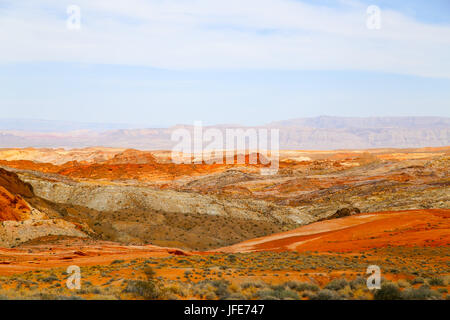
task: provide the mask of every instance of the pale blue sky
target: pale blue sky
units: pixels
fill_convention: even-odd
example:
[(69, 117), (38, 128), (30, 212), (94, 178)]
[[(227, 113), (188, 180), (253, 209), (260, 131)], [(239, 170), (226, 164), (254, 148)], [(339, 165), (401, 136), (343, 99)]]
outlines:
[[(65, 28), (65, 1), (41, 0), (17, 4), (12, 1), (0, 1), (0, 117), (97, 122), (135, 123), (164, 126), (201, 120), (207, 124), (223, 123), (260, 124), (278, 120), (321, 115), (364, 116), (450, 116), (450, 0), (418, 1), (351, 1), (236, 0), (222, 1), (217, 0), (129, 1), (71, 1), (70, 4), (78, 4), (82, 11), (82, 30), (70, 31)], [(369, 31), (365, 25), (366, 9), (369, 4), (377, 4), (382, 11), (382, 29)]]

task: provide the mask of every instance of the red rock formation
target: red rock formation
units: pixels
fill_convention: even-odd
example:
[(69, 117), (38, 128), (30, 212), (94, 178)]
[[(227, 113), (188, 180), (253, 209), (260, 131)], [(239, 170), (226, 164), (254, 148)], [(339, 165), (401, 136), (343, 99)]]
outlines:
[(9, 191), (10, 193), (20, 195), (24, 197), (33, 197), (33, 190), (31, 185), (22, 181), (18, 178), (17, 174), (5, 170), (0, 167), (0, 186)]
[(31, 209), (25, 201), (20, 196), (16, 196), (12, 194), (4, 188), (0, 186), (0, 221), (5, 221), (9, 220), (18, 221), (22, 221), (28, 219), (31, 211)]

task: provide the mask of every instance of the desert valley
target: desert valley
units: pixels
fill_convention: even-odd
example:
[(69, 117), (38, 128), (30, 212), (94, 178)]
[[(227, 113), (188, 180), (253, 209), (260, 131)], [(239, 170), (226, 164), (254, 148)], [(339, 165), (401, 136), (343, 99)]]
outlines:
[[(93, 147), (77, 149), (0, 148), (0, 297), (8, 299), (449, 299), (450, 284), (450, 147), (319, 151), (297, 150), (280, 150), (279, 172), (275, 175), (260, 175), (261, 163), (247, 164), (173, 164), (170, 151), (142, 151), (134, 149)], [(372, 291), (367, 288), (367, 266), (380, 266), (383, 289)], [(81, 267), (81, 288), (73, 291), (66, 287), (67, 267), (72, 265)]]
[(341, 316), (406, 318), (421, 311), (448, 314), (450, 293), (450, 1), (298, 0), (132, 0), (22, 1), (0, 0), (0, 245), (0, 298), (15, 316), (30, 318), (38, 315), (104, 318), (107, 311), (123, 318), (138, 315), (179, 319), (231, 319), (235, 318), (276, 319), (289, 314), (299, 318), (310, 312), (320, 318)]

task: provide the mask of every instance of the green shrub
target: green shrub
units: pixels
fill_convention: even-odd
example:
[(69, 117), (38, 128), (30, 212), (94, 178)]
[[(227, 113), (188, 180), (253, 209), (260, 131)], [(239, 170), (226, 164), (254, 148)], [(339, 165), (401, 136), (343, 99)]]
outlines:
[(362, 277), (356, 277), (358, 278), (354, 279), (349, 283), (351, 288), (354, 289), (356, 289), (362, 286), (366, 286), (366, 279)]
[(280, 285), (281, 286), (273, 286), (272, 289), (268, 289), (260, 290), (256, 293), (257, 297), (264, 300), (291, 300), (293, 299), (298, 301), (299, 297), (298, 293), (290, 289)]
[(160, 299), (162, 295), (162, 293), (154, 281), (146, 281), (135, 280), (127, 282), (127, 287), (126, 287), (124, 291), (128, 293), (131, 293), (140, 296), (145, 299), (148, 300), (153, 300)]
[(220, 279), (222, 280), (206, 280), (200, 281), (197, 285), (205, 287), (208, 285), (210, 285), (214, 287), (214, 293), (217, 297), (219, 299), (223, 300), (228, 298), (230, 294), (229, 289), (230, 282), (226, 280)]
[(52, 282), (60, 280), (54, 275), (51, 275), (45, 278), (41, 279), (41, 281), (48, 283), (52, 283)]
[(217, 299), (217, 297), (213, 292), (209, 292), (205, 295), (205, 299), (208, 300), (213, 300)]
[(436, 299), (440, 298), (440, 294), (436, 291), (432, 290), (427, 286), (423, 285), (417, 289), (413, 288), (409, 288), (404, 290), (402, 294), (403, 299), (410, 300), (423, 300)]
[(279, 300), (278, 298), (274, 296), (274, 291), (270, 289), (265, 289), (257, 291), (255, 295), (256, 297), (257, 298), (261, 300)]
[(397, 285), (401, 288), (407, 288), (411, 286), (409, 282), (403, 279), (401, 279), (397, 281)]
[(434, 277), (432, 278), (427, 281), (429, 285), (434, 286), (442, 286), (446, 285), (444, 283), (444, 279), (438, 277)]
[(424, 279), (421, 277), (417, 277), (411, 280), (410, 279), (410, 283), (413, 285), (416, 284), (422, 284), (424, 283)]
[(251, 287), (258, 288), (262, 288), (268, 286), (262, 281), (246, 281), (240, 284), (240, 285), (242, 289), (253, 288)]
[(319, 291), (320, 288), (316, 285), (305, 282), (293, 281), (289, 281), (285, 283), (286, 286), (291, 289), (297, 291), (311, 291), (315, 292)]
[(327, 289), (322, 289), (324, 290), (321, 290), (315, 295), (310, 298), (313, 300), (339, 300), (340, 298), (339, 293), (338, 295), (335, 291)]
[(290, 299), (298, 300), (299, 298), (299, 297), (298, 293), (288, 288), (282, 287), (283, 288), (278, 288), (275, 290), (274, 291), (276, 297), (283, 300)]
[(347, 280), (343, 278), (339, 279), (334, 279), (327, 284), (324, 288), (327, 289), (332, 290), (336, 290), (334, 291), (340, 290), (344, 288), (349, 284)]
[(227, 300), (245, 300), (245, 296), (240, 293), (234, 293), (230, 295), (227, 298)]
[(400, 290), (395, 284), (386, 282), (382, 284), (381, 289), (375, 291), (374, 295), (374, 299), (377, 300), (398, 300), (402, 299), (402, 295)]

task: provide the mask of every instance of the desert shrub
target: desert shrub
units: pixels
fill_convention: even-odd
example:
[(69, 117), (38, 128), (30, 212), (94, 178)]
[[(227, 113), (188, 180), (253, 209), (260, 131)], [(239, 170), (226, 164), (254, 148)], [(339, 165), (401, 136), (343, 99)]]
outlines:
[(258, 290), (255, 295), (258, 298), (262, 300), (277, 300), (277, 299), (273, 294), (273, 290), (269, 289), (265, 289), (261, 290)]
[(322, 291), (321, 289), (318, 293), (311, 297), (312, 300), (339, 300), (340, 298), (340, 297), (335, 291), (327, 289), (323, 289)]
[(374, 299), (377, 300), (398, 300), (402, 299), (402, 295), (400, 290), (395, 284), (387, 282), (386, 282), (381, 285), (381, 289), (375, 291), (374, 295)]
[(442, 286), (446, 285), (444, 283), (444, 279), (442, 278), (436, 277), (432, 277), (434, 278), (428, 279), (427, 283), (432, 286)]
[(213, 291), (217, 298), (223, 300), (228, 298), (230, 294), (229, 289), (230, 282), (226, 280), (220, 279), (222, 280), (204, 280), (198, 283), (198, 285), (206, 287), (208, 286), (212, 286), (213, 287)]
[(410, 279), (410, 283), (413, 285), (416, 284), (422, 284), (424, 283), (424, 279), (421, 277), (417, 277), (411, 280)]
[(305, 290), (307, 291), (303, 291), (301, 295), (304, 298), (310, 299), (311, 300), (315, 298), (316, 296), (316, 292)]
[(288, 288), (284, 287), (280, 287), (274, 290), (274, 292), (276, 297), (283, 300), (290, 299), (298, 300), (299, 298), (299, 297), (298, 293)]
[(347, 286), (337, 292), (342, 299), (346, 299), (353, 298), (354, 294), (353, 291), (350, 286), (347, 285)]
[(233, 293), (227, 297), (227, 300), (244, 300), (246, 299), (245, 296), (240, 293)]
[(407, 281), (403, 279), (401, 279), (397, 281), (397, 285), (401, 288), (406, 288), (410, 287), (410, 283)]
[(146, 276), (148, 280), (152, 280), (155, 277), (156, 273), (152, 267), (148, 266), (146, 267), (145, 267), (143, 271)]
[(362, 277), (358, 277), (355, 279), (351, 280), (349, 284), (352, 289), (356, 289), (363, 286), (366, 286), (366, 279), (365, 279)]
[(298, 301), (299, 297), (298, 293), (290, 289), (283, 286), (275, 286), (270, 289), (259, 290), (256, 294), (257, 297), (264, 300), (274, 300), (272, 299), (281, 300), (291, 300), (293, 299)]
[(265, 282), (258, 280), (260, 281), (246, 281), (240, 284), (240, 285), (242, 289), (255, 288), (262, 288), (267, 286)]
[(162, 292), (155, 282), (156, 281), (146, 281), (135, 280), (131, 281), (128, 281), (127, 286), (124, 291), (128, 293), (131, 293), (140, 296), (145, 299), (148, 300), (152, 300), (161, 299), (162, 297)]
[(207, 294), (210, 292), (214, 293), (214, 289), (213, 287), (209, 285), (197, 284), (198, 285), (194, 285), (191, 289), (191, 293), (195, 296), (200, 296), (198, 297), (202, 298)]
[(315, 292), (319, 291), (320, 288), (317, 285), (305, 282), (295, 281), (289, 281), (285, 283), (286, 286), (291, 289), (297, 291), (311, 291)]
[(204, 296), (206, 300), (213, 300), (217, 299), (217, 295), (216, 297), (215, 293), (211, 292), (209, 292)]
[(52, 283), (52, 282), (60, 280), (54, 275), (51, 275), (47, 277), (41, 279), (41, 281), (48, 283)]
[(332, 290), (336, 290), (334, 291), (340, 290), (344, 288), (349, 284), (347, 280), (343, 278), (338, 278), (340, 279), (334, 279), (327, 284), (324, 288), (327, 289)]
[(68, 296), (57, 296), (57, 300), (85, 300), (84, 298), (76, 295), (72, 295)]
[(184, 288), (182, 283), (175, 283), (171, 285), (166, 287), (165, 289), (168, 293), (178, 295), (183, 297), (187, 295), (186, 288)]
[(83, 289), (76, 291), (80, 294), (92, 294), (97, 295), (101, 294), (101, 290), (98, 288), (90, 288), (88, 289)]
[(264, 289), (262, 290), (258, 290), (255, 295), (255, 297), (261, 300), (278, 300), (278, 298), (274, 296), (274, 291), (270, 289)]
[(372, 295), (368, 289), (367, 287), (361, 287), (357, 289), (353, 291), (352, 290), (353, 296), (352, 298), (358, 300), (368, 300), (372, 299)]
[(410, 300), (423, 300), (436, 299), (440, 298), (440, 294), (436, 291), (432, 290), (427, 286), (423, 285), (417, 289), (413, 288), (409, 288), (404, 290), (402, 294), (403, 299)]

